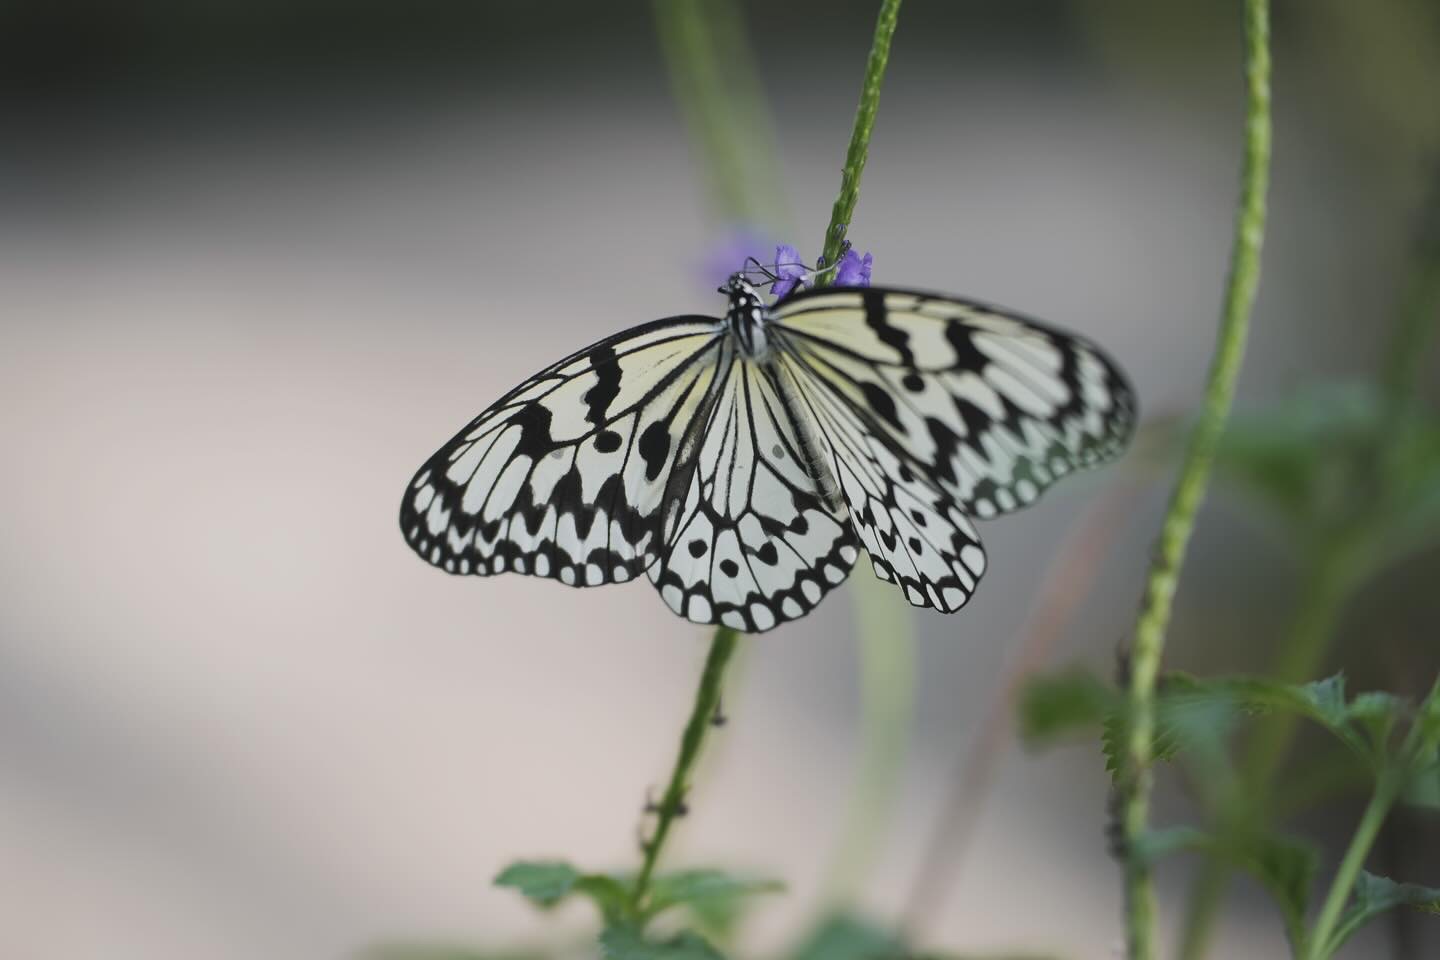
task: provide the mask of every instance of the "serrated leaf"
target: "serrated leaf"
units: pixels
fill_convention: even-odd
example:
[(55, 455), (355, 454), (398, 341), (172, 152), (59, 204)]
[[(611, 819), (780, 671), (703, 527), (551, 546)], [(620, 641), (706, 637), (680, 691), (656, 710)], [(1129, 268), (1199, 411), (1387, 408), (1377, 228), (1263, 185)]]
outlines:
[(542, 907), (552, 907), (572, 892), (581, 875), (573, 866), (562, 861), (519, 861), (509, 865), (498, 874), (493, 881), (496, 886), (512, 888)]
[(791, 960), (895, 960), (907, 956), (906, 946), (896, 936), (854, 915), (841, 913), (824, 918), (791, 955)]
[(1018, 699), (1019, 724), (1021, 735), (1028, 745), (1039, 746), (1078, 732), (1087, 732), (1102, 723), (1122, 702), (1118, 692), (1089, 673), (1078, 668), (1055, 674), (1035, 676), (1026, 681)]
[(1430, 913), (1440, 914), (1440, 889), (1399, 882), (1363, 871), (1357, 878), (1350, 905), (1341, 919), (1329, 942), (1327, 956), (1334, 953), (1358, 930), (1380, 914), (1399, 906), (1408, 906)]
[(598, 938), (602, 955), (609, 960), (724, 960), (723, 955), (701, 936), (687, 930), (665, 941), (647, 940), (634, 926), (620, 925), (607, 928)]
[(494, 880), (494, 885), (515, 889), (542, 909), (550, 909), (572, 894), (586, 897), (594, 903), (608, 922), (618, 921), (628, 913), (628, 894), (624, 887), (614, 878), (602, 874), (582, 873), (564, 861), (518, 861), (506, 867)]

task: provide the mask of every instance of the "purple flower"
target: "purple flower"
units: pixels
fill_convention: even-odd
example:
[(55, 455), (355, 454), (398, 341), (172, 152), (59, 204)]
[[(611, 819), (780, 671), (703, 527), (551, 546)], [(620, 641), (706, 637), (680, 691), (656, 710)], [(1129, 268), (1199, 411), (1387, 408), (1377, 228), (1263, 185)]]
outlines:
[(808, 271), (796, 248), (786, 244), (776, 245), (775, 256), (775, 272), (778, 278), (772, 285), (772, 292), (778, 297), (784, 297), (803, 284)]
[(836, 271), (834, 285), (842, 287), (870, 287), (873, 256), (868, 252), (862, 257), (852, 249), (846, 251), (842, 257)]

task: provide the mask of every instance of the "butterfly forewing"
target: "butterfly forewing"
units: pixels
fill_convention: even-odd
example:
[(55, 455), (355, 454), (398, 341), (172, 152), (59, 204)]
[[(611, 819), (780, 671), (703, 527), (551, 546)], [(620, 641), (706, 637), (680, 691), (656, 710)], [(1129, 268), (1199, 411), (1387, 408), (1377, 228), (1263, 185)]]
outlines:
[(856, 541), (842, 502), (826, 493), (828, 468), (817, 461), (812, 428), (797, 420), (791, 400), (765, 367), (739, 356), (727, 345), (729, 356), (686, 495), (679, 526), (649, 574), (671, 609), (697, 623), (720, 623), (758, 633), (805, 614), (847, 576), (857, 556)]
[(908, 291), (824, 288), (793, 295), (773, 307), (770, 319), (781, 329), (785, 348), (818, 385), (841, 400), (859, 422), (859, 433), (874, 432), (907, 467), (938, 484), (967, 515), (985, 518), (1026, 505), (1063, 474), (1113, 458), (1126, 445), (1137, 415), (1133, 392), (1118, 368), (1093, 345), (1012, 313), (976, 303)]
[(526, 381), (472, 421), (418, 471), (401, 506), (401, 527), (413, 549), (428, 561), (453, 573), (485, 575), (510, 571), (558, 579), (578, 587), (630, 580), (645, 570), (663, 550), (668, 489), (694, 465), (694, 423), (711, 405), (724, 330), (717, 319), (683, 316), (642, 326), (584, 349)]

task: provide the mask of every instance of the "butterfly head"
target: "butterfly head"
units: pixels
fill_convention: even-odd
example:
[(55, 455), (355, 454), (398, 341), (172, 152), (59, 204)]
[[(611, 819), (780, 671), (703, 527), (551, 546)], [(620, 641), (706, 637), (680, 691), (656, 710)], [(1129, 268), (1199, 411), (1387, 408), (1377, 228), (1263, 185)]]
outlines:
[(730, 279), (725, 288), (729, 301), (726, 317), (727, 326), (745, 354), (751, 357), (759, 357), (768, 350), (768, 340), (766, 335), (767, 313), (763, 299), (759, 291), (740, 274), (734, 274)]

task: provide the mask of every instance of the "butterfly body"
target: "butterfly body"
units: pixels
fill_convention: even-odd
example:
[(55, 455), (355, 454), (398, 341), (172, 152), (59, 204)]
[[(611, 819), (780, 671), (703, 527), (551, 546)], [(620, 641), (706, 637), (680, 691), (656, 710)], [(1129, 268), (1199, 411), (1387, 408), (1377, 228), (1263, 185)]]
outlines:
[(766, 331), (768, 324), (767, 311), (763, 299), (756, 288), (737, 274), (731, 278), (725, 287), (729, 300), (725, 321), (727, 328), (744, 354), (751, 359), (762, 359), (769, 351), (769, 343)]
[(671, 609), (690, 620), (759, 632), (806, 614), (846, 577), (863, 547), (879, 576), (898, 585), (912, 604), (952, 612), (967, 602), (986, 566), (972, 518), (987, 518), (1026, 505), (1059, 476), (1117, 455), (1134, 427), (1135, 399), (1122, 374), (1096, 347), (1005, 310), (938, 295), (874, 288), (824, 288), (796, 293), (768, 306), (756, 288), (738, 275), (728, 283), (725, 318), (688, 316), (656, 321), (599, 342), (545, 369), (480, 414), (418, 470), (401, 504), (401, 528), (412, 547), (430, 563), (457, 574), (523, 573), (588, 587), (647, 575)]

